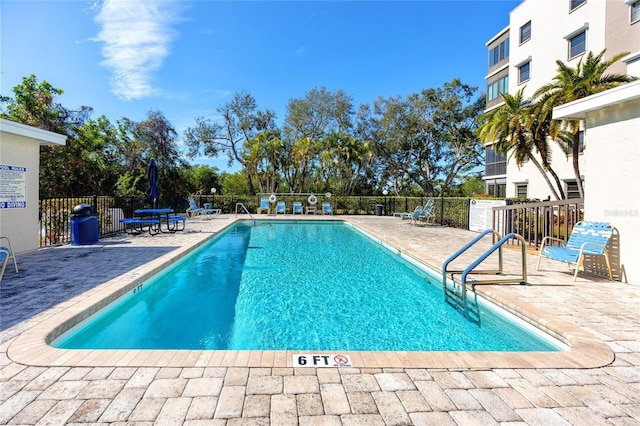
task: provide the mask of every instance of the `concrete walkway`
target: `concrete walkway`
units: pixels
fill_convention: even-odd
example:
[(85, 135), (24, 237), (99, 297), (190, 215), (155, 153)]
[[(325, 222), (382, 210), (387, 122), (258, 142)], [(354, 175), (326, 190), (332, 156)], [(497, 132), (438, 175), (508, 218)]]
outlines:
[[(130, 286), (166, 261), (191, 250), (235, 219), (230, 216), (208, 220), (189, 221), (185, 233), (115, 237), (91, 246), (50, 248), (18, 256), (20, 271), (17, 275), (9, 266), (0, 287), (0, 424), (150, 424), (399, 425), (403, 424), (472, 425), (511, 424), (640, 425), (640, 286), (606, 281), (581, 273), (574, 284), (570, 271), (549, 261), (535, 272), (535, 257), (528, 255), (528, 285), (478, 286), (478, 292), (576, 344), (563, 358), (553, 359), (544, 354), (488, 354), (477, 356), (461, 353), (428, 354), (409, 359), (404, 354), (354, 353), (354, 368), (292, 368), (289, 356), (262, 354), (257, 361), (251, 353), (220, 351), (181, 357), (166, 351), (140, 351), (125, 358), (97, 351), (81, 354), (42, 346), (42, 333), (51, 331), (77, 307), (91, 304), (113, 285)], [(440, 227), (413, 227), (390, 217), (344, 217), (382, 241), (427, 264), (439, 268), (444, 260), (477, 234), (466, 231)], [(506, 272), (518, 271), (520, 251), (505, 251)], [(229, 352), (218, 357), (213, 353)]]

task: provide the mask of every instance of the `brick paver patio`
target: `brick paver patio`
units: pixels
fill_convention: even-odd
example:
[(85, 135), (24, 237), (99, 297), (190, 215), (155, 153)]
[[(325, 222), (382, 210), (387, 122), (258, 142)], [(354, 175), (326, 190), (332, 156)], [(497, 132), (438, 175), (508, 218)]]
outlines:
[[(528, 255), (529, 285), (481, 286), (478, 291), (574, 342), (576, 347), (557, 359), (544, 354), (474, 355), (455, 353), (425, 354), (353, 353), (354, 368), (292, 368), (289, 353), (268, 352), (184, 351), (126, 351), (116, 354), (105, 351), (62, 351), (43, 345), (42, 336), (56, 328), (69, 312), (100, 299), (107, 287), (131, 285), (160, 266), (165, 260), (187, 251), (233, 221), (232, 215), (214, 219), (189, 221), (185, 232), (152, 236), (119, 237), (102, 240), (97, 245), (78, 247), (64, 246), (18, 255), (19, 274), (8, 267), (0, 287), (0, 424), (22, 425), (45, 424), (95, 424), (328, 425), (474, 425), (509, 424), (640, 425), (640, 285), (610, 282), (581, 273), (575, 284), (569, 271), (548, 261), (535, 272), (535, 257)], [(386, 243), (436, 268), (475, 234), (467, 231), (438, 227), (413, 227), (391, 217), (344, 217)], [(506, 270), (517, 270), (520, 252), (507, 249), (505, 256)]]

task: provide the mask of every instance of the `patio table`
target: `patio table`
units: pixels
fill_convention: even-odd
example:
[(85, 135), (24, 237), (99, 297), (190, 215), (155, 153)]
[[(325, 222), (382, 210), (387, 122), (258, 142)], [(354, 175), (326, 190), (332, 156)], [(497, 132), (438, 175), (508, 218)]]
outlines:
[[(159, 220), (159, 231), (173, 233), (177, 230), (175, 221), (170, 220), (170, 214), (174, 212), (174, 210), (170, 208), (161, 208), (157, 209), (138, 209), (133, 212), (142, 219), (148, 218), (153, 219)], [(162, 231), (162, 222), (166, 223), (166, 231)], [(173, 222), (174, 226), (170, 226)]]

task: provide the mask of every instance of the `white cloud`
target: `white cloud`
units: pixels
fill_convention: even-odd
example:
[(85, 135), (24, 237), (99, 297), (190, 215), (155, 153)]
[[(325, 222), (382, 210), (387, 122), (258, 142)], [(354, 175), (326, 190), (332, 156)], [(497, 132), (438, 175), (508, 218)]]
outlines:
[(170, 53), (171, 43), (177, 34), (172, 25), (179, 20), (180, 10), (178, 2), (166, 1), (105, 0), (94, 20), (101, 28), (95, 40), (103, 43), (102, 51), (103, 59), (102, 64), (112, 71), (111, 84), (112, 92), (121, 99), (130, 100), (143, 98), (159, 94), (160, 90), (152, 85), (152, 81), (155, 73), (161, 66), (165, 57)]

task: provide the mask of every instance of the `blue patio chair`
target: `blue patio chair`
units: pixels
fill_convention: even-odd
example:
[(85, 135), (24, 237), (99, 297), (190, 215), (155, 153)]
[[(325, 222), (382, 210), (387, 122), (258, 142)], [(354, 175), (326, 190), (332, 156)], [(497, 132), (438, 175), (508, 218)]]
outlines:
[(297, 214), (303, 214), (303, 207), (302, 202), (296, 201), (292, 203), (294, 204), (293, 205), (292, 212), (294, 215)]
[(187, 214), (191, 217), (198, 217), (209, 218), (214, 215), (218, 215), (222, 213), (220, 209), (206, 208), (201, 208), (195, 201), (192, 196), (188, 197), (189, 204), (189, 208), (187, 208)]
[(395, 211), (394, 216), (398, 216), (403, 220), (411, 220), (412, 216), (416, 213), (421, 212), (424, 207), (421, 205), (417, 205), (413, 212), (396, 212)]
[(0, 280), (2, 279), (5, 270), (9, 260), (13, 259), (15, 271), (17, 273), (19, 272), (15, 255), (10, 241), (8, 237), (0, 237)]
[(418, 213), (411, 216), (412, 224), (424, 223), (426, 224), (433, 223), (435, 219), (435, 207), (433, 199), (429, 199), (421, 211), (417, 212)]
[(269, 197), (261, 197), (260, 201), (260, 205), (258, 209), (258, 213), (260, 214), (264, 210), (266, 210), (268, 214), (269, 213), (270, 207)]
[[(574, 225), (573, 229), (566, 243), (561, 239), (548, 236), (543, 238), (536, 268), (538, 271), (542, 257), (566, 263), (570, 268), (575, 266), (574, 281), (576, 281), (578, 272), (581, 265), (583, 265), (585, 255), (596, 256), (604, 256), (608, 271), (609, 279), (612, 280), (612, 273), (608, 253), (608, 245), (615, 228), (612, 227), (609, 223), (588, 221), (580, 221)], [(564, 245), (562, 246), (553, 246), (548, 244), (553, 241)]]
[(329, 202), (322, 202), (322, 214), (325, 215), (333, 215), (333, 212), (331, 206)]
[(276, 205), (276, 215), (279, 214), (285, 214), (286, 210), (286, 205), (284, 201), (278, 201)]

